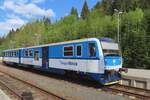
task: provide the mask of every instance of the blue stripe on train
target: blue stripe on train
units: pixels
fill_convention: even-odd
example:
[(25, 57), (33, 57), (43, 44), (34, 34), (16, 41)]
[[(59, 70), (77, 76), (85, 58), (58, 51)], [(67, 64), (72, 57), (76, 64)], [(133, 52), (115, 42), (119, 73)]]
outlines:
[(105, 65), (108, 66), (114, 66), (122, 64), (121, 63), (121, 57), (119, 56), (106, 56), (105, 58), (104, 56)]

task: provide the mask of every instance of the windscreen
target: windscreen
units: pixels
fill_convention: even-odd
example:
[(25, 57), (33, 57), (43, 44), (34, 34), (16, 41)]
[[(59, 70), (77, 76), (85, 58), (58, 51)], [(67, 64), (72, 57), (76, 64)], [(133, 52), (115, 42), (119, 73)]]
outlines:
[(120, 56), (121, 54), (119, 50), (109, 50), (103, 49), (104, 56)]
[(104, 56), (120, 56), (121, 54), (118, 44), (118, 43), (107, 41), (101, 41), (102, 48)]

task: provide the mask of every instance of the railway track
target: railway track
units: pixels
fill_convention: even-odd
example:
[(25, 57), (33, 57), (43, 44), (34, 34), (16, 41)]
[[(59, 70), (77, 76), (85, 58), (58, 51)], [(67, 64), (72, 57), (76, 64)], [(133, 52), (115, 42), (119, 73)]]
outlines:
[(104, 87), (103, 90), (108, 91), (110, 91), (118, 93), (122, 93), (122, 94), (135, 97), (139, 99), (146, 100), (150, 100), (150, 90), (148, 90), (140, 88), (132, 87), (124, 85), (122, 85), (116, 84), (118, 85), (114, 85), (109, 87)]
[(32, 82), (29, 82), (31, 83), (25, 81), (26, 80), (21, 80), (8, 74), (9, 73), (5, 73), (0, 71), (0, 85), (2, 89), (8, 92), (9, 96), (11, 95), (11, 98), (14, 100), (65, 100), (65, 99), (61, 97), (50, 92), (44, 90), (39, 87), (36, 86), (32, 84)]
[[(106, 91), (109, 93), (113, 92), (111, 93), (113, 94), (120, 93), (126, 97), (128, 98), (128, 96), (132, 96), (141, 99), (139, 100), (143, 99), (146, 100), (150, 100), (150, 91), (148, 91), (144, 89), (137, 88), (121, 85), (113, 85), (109, 87), (107, 86), (108, 87), (103, 87), (98, 84), (91, 84), (94, 82), (89, 81), (81, 82), (81, 80), (79, 79), (71, 79), (71, 81), (68, 78), (67, 81), (68, 81), (75, 83), (79, 83), (80, 86), (83, 86), (81, 85), (88, 87), (86, 88), (93, 87), (91, 88), (99, 92), (99, 90)], [(28, 80), (27, 85), (28, 83), (31, 88), (32, 86), (33, 85), (34, 88), (34, 85), (32, 83), (32, 80), (29, 81)], [(6, 75), (7, 77), (7, 75), (13, 78), (13, 74), (9, 75), (9, 73), (4, 73), (4, 77)], [(60, 100), (65, 99), (58, 96), (58, 98), (54, 100)], [(67, 80), (65, 79), (67, 78), (58, 77), (58, 79)], [(18, 79), (16, 80), (23, 81), (23, 83), (24, 83), (23, 79)], [(44, 90), (44, 92), (45, 92), (49, 94), (49, 92)], [(33, 96), (33, 98), (36, 98), (38, 97), (36, 96)], [(51, 95), (53, 95), (57, 97), (57, 95), (53, 94)], [(36, 87), (35, 85), (35, 88), (39, 89), (38, 88), (40, 87)], [(0, 79), (1, 81), (1, 76), (3, 75), (0, 75)], [(72, 100), (73, 100), (74, 97), (72, 97)], [(36, 100), (41, 100), (42, 99), (38, 99)], [(46, 76), (45, 74), (42, 76)], [(37, 96), (39, 97), (43, 97), (41, 96)], [(49, 99), (45, 99), (43, 100), (47, 100)], [(33, 93), (32, 90), (31, 93)], [(19, 93), (24, 93), (22, 92), (21, 92)], [(40, 95), (41, 94), (37, 93), (38, 94)], [(35, 100), (37, 99), (33, 99)], [(68, 100), (70, 100), (69, 98)], [(74, 100), (76, 100), (75, 98)], [(14, 77), (15, 79), (15, 76)]]
[(2, 81), (0, 79), (0, 88), (7, 94), (8, 94), (11, 99), (16, 100), (20, 99), (21, 100), (23, 98), (20, 94), (15, 91)]

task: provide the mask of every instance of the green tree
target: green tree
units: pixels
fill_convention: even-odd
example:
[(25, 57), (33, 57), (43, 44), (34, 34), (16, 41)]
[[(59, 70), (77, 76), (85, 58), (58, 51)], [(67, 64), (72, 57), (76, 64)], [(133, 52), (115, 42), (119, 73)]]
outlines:
[(81, 17), (82, 19), (86, 19), (88, 16), (90, 12), (86, 1), (85, 0), (81, 13)]
[(105, 14), (112, 15), (113, 12), (112, 3), (114, 1), (110, 0), (102, 0), (102, 3), (101, 3), (103, 11)]
[(49, 18), (45, 17), (44, 16), (43, 21), (46, 27), (48, 24), (51, 24), (51, 20)]
[(78, 17), (78, 13), (76, 8), (74, 7), (72, 7), (71, 10), (70, 15), (76, 16), (77, 19)]
[(150, 9), (150, 0), (138, 0), (139, 7), (142, 9)]
[(145, 28), (145, 30), (147, 33), (147, 35), (150, 35), (150, 9), (146, 9), (148, 10), (145, 10), (143, 24), (143, 28)]

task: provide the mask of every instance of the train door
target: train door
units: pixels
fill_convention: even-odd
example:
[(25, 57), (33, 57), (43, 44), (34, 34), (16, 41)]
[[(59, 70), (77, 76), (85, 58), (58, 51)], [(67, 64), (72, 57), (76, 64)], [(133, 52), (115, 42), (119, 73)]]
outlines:
[(19, 60), (19, 64), (21, 64), (21, 50), (19, 50), (18, 53)]
[(76, 59), (77, 57), (76, 62), (78, 63), (76, 67), (77, 72), (78, 71), (81, 71), (86, 72), (86, 71), (85, 67), (87, 67), (83, 65), (87, 64), (83, 61), (85, 60), (81, 60), (83, 57), (83, 45), (82, 44), (78, 44), (74, 47), (77, 47), (75, 48), (76, 54), (75, 52), (76, 56)]
[(48, 68), (49, 64), (49, 55), (48, 57), (49, 53), (48, 46), (44, 47), (42, 47), (42, 67), (44, 68)]

